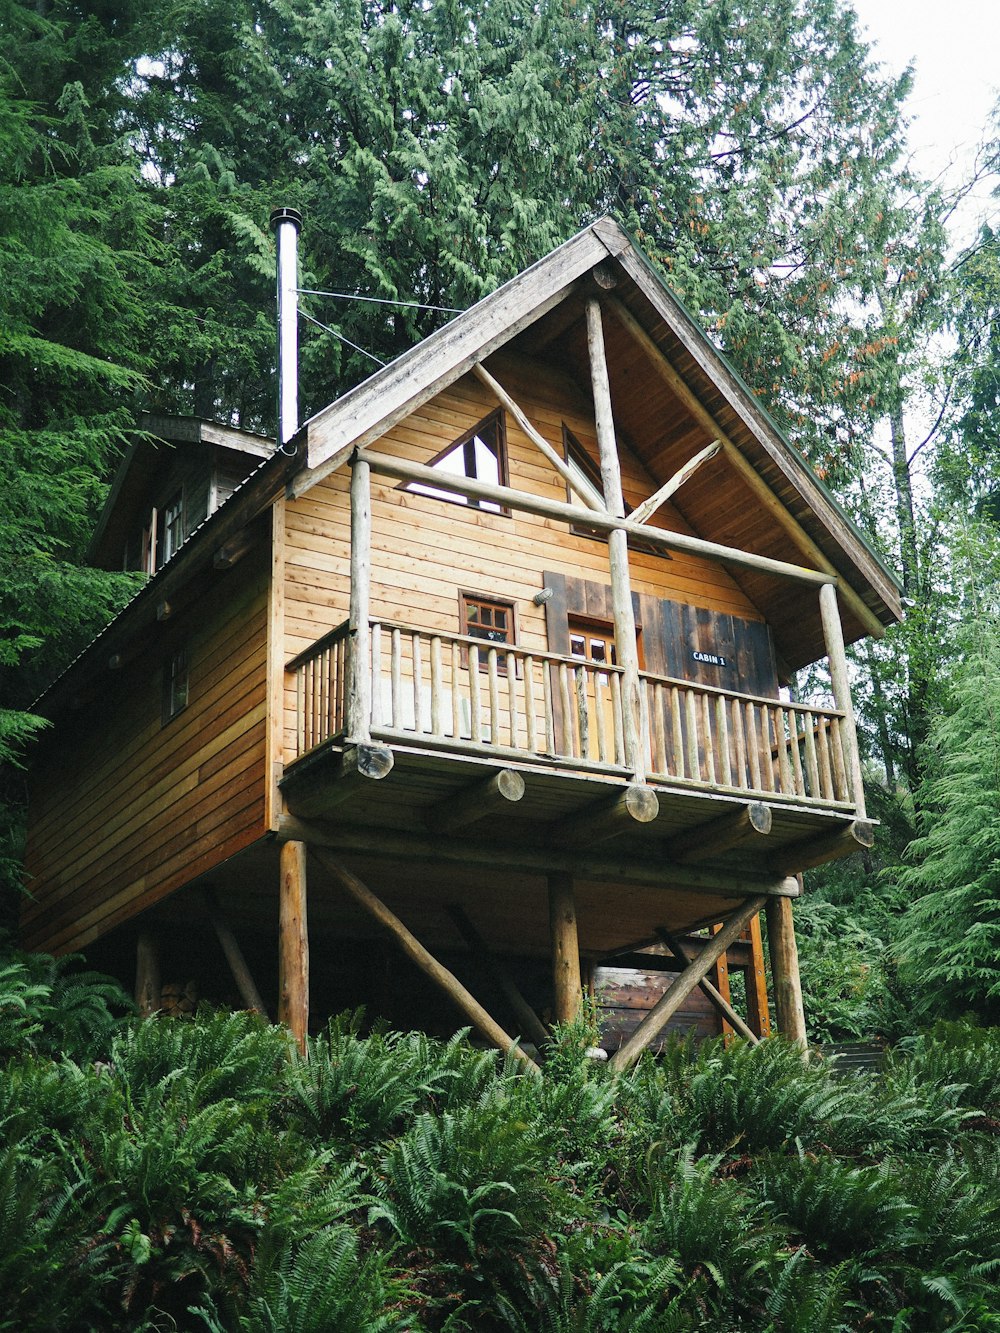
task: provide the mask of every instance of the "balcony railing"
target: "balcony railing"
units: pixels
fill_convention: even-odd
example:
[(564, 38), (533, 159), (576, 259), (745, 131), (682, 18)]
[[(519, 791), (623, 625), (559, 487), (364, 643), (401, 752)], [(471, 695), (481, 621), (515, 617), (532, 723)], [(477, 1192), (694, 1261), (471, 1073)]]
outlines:
[[(399, 624), (371, 621), (371, 736), (390, 743), (484, 754), (582, 771), (626, 774), (621, 668), (464, 636), (416, 629)], [(641, 734), (648, 780), (655, 784), (854, 809), (845, 743), (842, 711), (726, 690), (643, 672), (641, 676)], [(346, 621), (287, 665), (296, 677), (297, 758), (326, 741), (345, 736), (349, 682), (349, 647)]]

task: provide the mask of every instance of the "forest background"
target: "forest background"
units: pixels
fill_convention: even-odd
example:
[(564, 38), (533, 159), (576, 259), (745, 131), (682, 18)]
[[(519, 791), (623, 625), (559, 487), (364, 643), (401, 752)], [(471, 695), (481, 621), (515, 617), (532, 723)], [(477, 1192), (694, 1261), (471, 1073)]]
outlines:
[[(907, 621), (854, 655), (870, 807), (882, 822), (873, 855), (814, 876), (798, 914), (808, 1017), (814, 1037), (895, 1036), (930, 1018), (970, 1012), (990, 1023), (1000, 1013), (1000, 444), (1000, 237), (987, 226), (961, 251), (948, 232), (962, 188), (946, 193), (910, 170), (906, 125), (910, 76), (888, 77), (862, 39), (852, 8), (841, 0), (497, 0), (379, 3), (375, 0), (0, 0), (0, 852), (10, 920), (16, 912), (24, 801), (23, 763), (40, 725), (30, 701), (135, 590), (134, 576), (99, 573), (81, 563), (88, 537), (139, 410), (192, 413), (263, 431), (274, 431), (272, 206), (291, 205), (304, 212), (303, 287), (462, 309), (601, 214), (611, 213), (629, 230), (903, 580)], [(308, 415), (449, 318), (442, 310), (305, 298), (300, 375)], [(985, 130), (980, 175), (1000, 173), (1000, 145)]]

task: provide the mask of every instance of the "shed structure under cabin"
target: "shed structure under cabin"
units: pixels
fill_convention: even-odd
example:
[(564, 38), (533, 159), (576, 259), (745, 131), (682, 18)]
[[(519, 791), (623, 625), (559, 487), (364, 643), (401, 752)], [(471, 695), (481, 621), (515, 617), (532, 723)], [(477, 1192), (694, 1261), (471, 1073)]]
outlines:
[[(547, 1021), (572, 1018), (586, 984), (603, 987), (612, 1060), (622, 1068), (678, 1021), (766, 1032), (758, 918), (767, 911), (779, 1027), (803, 1036), (791, 914), (804, 869), (871, 844), (843, 644), (880, 633), (900, 615), (899, 587), (821, 483), (619, 227), (598, 221), (309, 420), (284, 448), (212, 423), (152, 419), (114, 488), (93, 549), (103, 564), (148, 569), (145, 587), (49, 690), (37, 707), (53, 719), (32, 765), (25, 944), (59, 953), (83, 948), (105, 967), (139, 955), (139, 992), (154, 1009), (168, 975), (218, 977), (224, 954), (241, 998), (280, 1016), (301, 1039), (310, 1017), (361, 1000), (396, 1022), (471, 1026), (502, 1048), (518, 1037), (540, 1045)], [(831, 698), (797, 702), (788, 688), (799, 668), (828, 659)], [(742, 1013), (726, 1002), (727, 965), (748, 976)]]

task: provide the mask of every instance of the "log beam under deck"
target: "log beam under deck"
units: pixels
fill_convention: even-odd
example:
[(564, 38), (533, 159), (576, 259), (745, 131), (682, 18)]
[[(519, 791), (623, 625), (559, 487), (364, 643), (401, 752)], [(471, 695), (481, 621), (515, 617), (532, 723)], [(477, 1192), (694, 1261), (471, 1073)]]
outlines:
[(344, 752), (335, 770), (321, 775), (310, 771), (308, 762), (283, 779), (280, 785), (287, 806), (297, 817), (308, 818), (326, 814), (354, 796), (370, 782), (380, 781), (392, 771), (394, 761), (391, 750), (384, 745), (350, 745)]
[(750, 843), (756, 851), (764, 844), (771, 830), (773, 818), (771, 808), (760, 802), (750, 802), (746, 806), (695, 826), (669, 840), (665, 845), (666, 854), (672, 860), (685, 864), (695, 863), (724, 853), (739, 845)]
[(656, 819), (659, 809), (659, 800), (655, 790), (643, 785), (629, 784), (621, 794), (597, 803), (560, 820), (551, 828), (550, 838), (553, 845), (568, 847), (586, 847), (614, 837)]
[(504, 769), (468, 786), (465, 790), (438, 803), (426, 815), (425, 822), (434, 833), (451, 833), (488, 816), (502, 813), (509, 805), (520, 801), (524, 797), (525, 785), (523, 776), (515, 770)]
[(816, 838), (806, 839), (786, 845), (769, 858), (770, 867), (781, 875), (796, 875), (805, 870), (872, 847), (874, 842), (874, 825), (867, 820), (857, 819), (839, 829)]
[(469, 839), (447, 839), (385, 828), (340, 824), (325, 825), (322, 821), (283, 816), (276, 833), (279, 840), (303, 840), (314, 846), (335, 848), (345, 854), (366, 854), (404, 861), (480, 866), (491, 870), (543, 874), (562, 871), (581, 879), (627, 885), (631, 884), (674, 889), (715, 898), (737, 898), (748, 894), (798, 897), (801, 890), (795, 878), (728, 868), (717, 872), (691, 867), (664, 864), (662, 857), (644, 862), (631, 854), (611, 855), (581, 854), (544, 845), (503, 845)]

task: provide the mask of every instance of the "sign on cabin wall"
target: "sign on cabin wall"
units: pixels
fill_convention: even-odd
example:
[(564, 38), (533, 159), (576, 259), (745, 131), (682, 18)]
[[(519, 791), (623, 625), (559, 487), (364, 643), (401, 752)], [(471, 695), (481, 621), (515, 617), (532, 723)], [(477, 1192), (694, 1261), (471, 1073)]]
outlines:
[[(644, 594), (633, 593), (633, 605), (640, 642), (640, 658), (644, 669), (652, 673), (772, 698), (778, 697), (778, 679), (771, 633), (766, 623)], [(610, 586), (553, 572), (543, 573), (544, 586), (553, 592), (545, 604), (549, 649), (554, 652), (570, 655), (569, 626), (571, 617), (610, 624), (613, 620)]]

